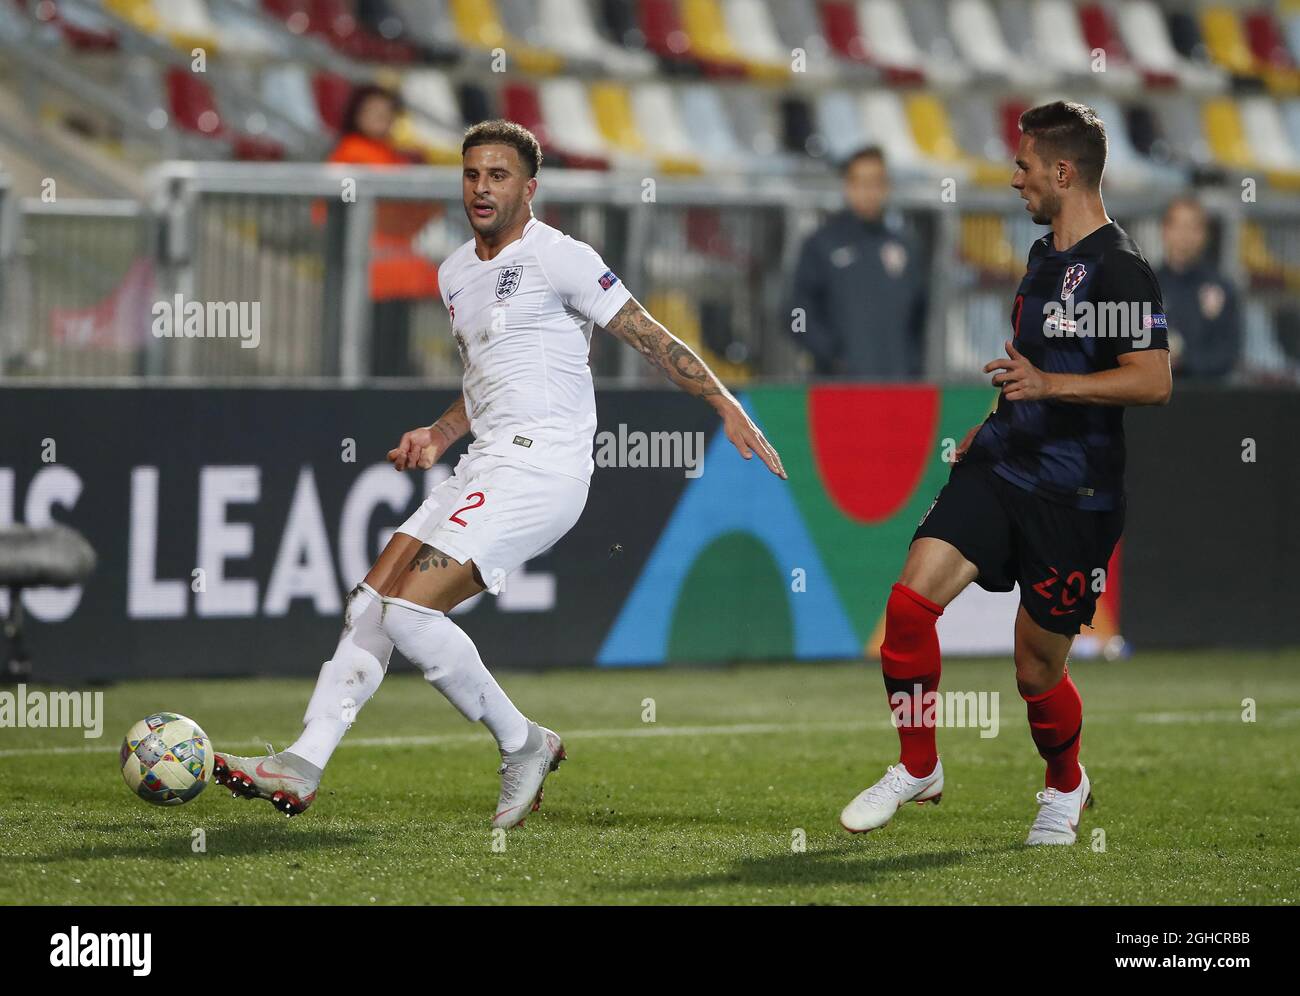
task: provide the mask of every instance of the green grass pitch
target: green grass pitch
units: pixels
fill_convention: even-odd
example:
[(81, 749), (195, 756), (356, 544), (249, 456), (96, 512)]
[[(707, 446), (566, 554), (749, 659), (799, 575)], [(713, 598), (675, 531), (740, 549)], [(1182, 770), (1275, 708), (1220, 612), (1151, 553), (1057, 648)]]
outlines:
[[(117, 770), (117, 745), (132, 721), (163, 708), (197, 719), (220, 748), (255, 754), (268, 739), (281, 748), (294, 737), (312, 684), (307, 680), (140, 681), (106, 688), (104, 739), (87, 742), (78, 730), (0, 729), (0, 902), (7, 904), (392, 903), (1290, 904), (1300, 895), (1300, 651), (1285, 653), (1145, 653), (1125, 662), (1079, 662), (1071, 670), (1086, 702), (1083, 753), (1097, 796), (1074, 848), (1023, 848), (1042, 776), (1008, 661), (948, 661), (943, 688), (1000, 693), (1000, 731), (986, 740), (975, 728), (939, 730), (947, 782), (941, 806), (906, 807), (886, 829), (854, 838), (838, 828), (838, 810), (897, 757), (877, 668), (859, 663), (505, 674), (502, 682), (524, 711), (565, 735), (570, 760), (548, 781), (545, 806), (499, 846), (488, 826), (497, 791), (495, 747), (484, 729), (467, 723), (413, 672), (394, 673), (366, 707), (331, 764), (314, 808), (288, 821), (264, 802), (237, 800), (215, 785), (184, 807), (154, 808), (129, 795)], [(1256, 721), (1242, 721), (1243, 700), (1256, 702)], [(651, 698), (656, 722), (642, 721)]]

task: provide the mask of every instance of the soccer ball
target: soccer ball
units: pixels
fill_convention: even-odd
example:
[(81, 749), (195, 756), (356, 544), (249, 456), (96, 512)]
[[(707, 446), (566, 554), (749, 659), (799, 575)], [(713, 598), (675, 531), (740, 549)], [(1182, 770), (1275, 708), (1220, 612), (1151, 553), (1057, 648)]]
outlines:
[(165, 806), (180, 805), (198, 796), (207, 785), (213, 772), (214, 756), (208, 737), (196, 723), (181, 715), (163, 712), (152, 715), (134, 724), (124, 738), (120, 752), (121, 771), (128, 788), (147, 802)]

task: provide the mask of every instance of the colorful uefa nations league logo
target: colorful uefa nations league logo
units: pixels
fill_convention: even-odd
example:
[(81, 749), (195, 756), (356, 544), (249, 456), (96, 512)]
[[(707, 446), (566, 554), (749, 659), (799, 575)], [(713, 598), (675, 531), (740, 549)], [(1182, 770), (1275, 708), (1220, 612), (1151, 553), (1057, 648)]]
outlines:
[(495, 292), (497, 300), (504, 300), (513, 294), (518, 289), (521, 279), (523, 266), (513, 266), (502, 269), (499, 273)]

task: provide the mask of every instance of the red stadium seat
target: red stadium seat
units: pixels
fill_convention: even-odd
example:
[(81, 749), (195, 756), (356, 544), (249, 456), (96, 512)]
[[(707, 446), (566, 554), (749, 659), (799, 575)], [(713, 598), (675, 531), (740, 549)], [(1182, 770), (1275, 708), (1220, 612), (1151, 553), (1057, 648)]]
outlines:
[(852, 61), (863, 62), (867, 60), (866, 45), (862, 35), (856, 12), (852, 3), (835, 1), (820, 3), (820, 9), (824, 35), (832, 50), (841, 57)]
[(418, 54), (414, 47), (403, 42), (386, 39), (367, 28), (357, 19), (355, 5), (349, 0), (263, 0), (263, 7), (269, 13), (283, 20), (288, 28), (295, 33), (315, 35), (323, 39), (335, 49), (351, 57), (364, 61), (388, 63), (410, 63), (417, 60)]
[(1028, 109), (1029, 104), (1021, 100), (1010, 99), (1003, 102), (1000, 107), (1000, 118), (1002, 126), (1002, 136), (1010, 155), (1014, 157), (1019, 147), (1020, 133), (1019, 120), (1024, 111)]
[(31, 5), (24, 0), (16, 0), (18, 7), (29, 10), (41, 22), (54, 24), (70, 47), (83, 51), (107, 51), (116, 50), (119, 46), (117, 33), (110, 28), (96, 28), (65, 17), (55, 0), (45, 0)]
[(180, 129), (208, 138), (227, 142), (236, 158), (246, 160), (279, 160), (284, 158), (284, 148), (272, 140), (230, 130), (224, 122), (211, 87), (197, 75), (181, 68), (173, 67), (166, 72), (166, 84), (172, 120)]
[(331, 73), (322, 72), (316, 74), (312, 80), (312, 88), (320, 117), (329, 128), (336, 132), (341, 130), (346, 109), (352, 93), (353, 85), (346, 77)]
[(521, 124), (536, 135), (547, 160), (557, 160), (559, 165), (577, 169), (608, 170), (609, 161), (594, 156), (571, 153), (555, 145), (551, 134), (546, 125), (538, 91), (530, 84), (519, 82), (505, 84), (501, 92), (502, 112), (506, 119)]
[(1278, 70), (1290, 70), (1297, 66), (1288, 49), (1279, 26), (1271, 12), (1266, 9), (1258, 9), (1245, 13), (1244, 18), (1244, 27), (1248, 45), (1259, 64)]
[(639, 7), (640, 27), (649, 50), (661, 58), (670, 61), (680, 61), (690, 58), (690, 40), (685, 30), (675, 0), (641, 0)]

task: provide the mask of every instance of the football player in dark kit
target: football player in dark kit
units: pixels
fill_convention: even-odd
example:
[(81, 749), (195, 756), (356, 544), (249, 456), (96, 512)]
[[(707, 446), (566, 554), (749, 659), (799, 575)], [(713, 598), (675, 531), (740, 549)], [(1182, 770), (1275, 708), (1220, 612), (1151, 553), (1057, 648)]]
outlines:
[(958, 445), (950, 478), (914, 535), (904, 567), (887, 603), (881, 667), (901, 741), (900, 762), (845, 807), (840, 821), (852, 833), (883, 827), (904, 802), (939, 802), (944, 782), (930, 704), (938, 691), (941, 655), (935, 625), (946, 606), (972, 581), (989, 591), (1021, 590), (1014, 628), (1014, 656), (1018, 688), (1027, 705), (1031, 736), (1048, 769), (1027, 844), (1072, 844), (1091, 790), (1087, 774), (1078, 762), (1083, 704), (1065, 665), (1073, 637), (1091, 619), (1124, 518), (1124, 406), (1167, 404), (1172, 388), (1165, 319), (1158, 284), (1135, 242), (1105, 213), (1100, 187), (1107, 149), (1104, 125), (1093, 110), (1077, 103), (1057, 102), (1029, 109), (1020, 118), (1021, 133), (1013, 182), (1035, 222), (1052, 230), (1033, 244), (1013, 306), (1006, 355), (983, 368), (1001, 392), (996, 410)]

